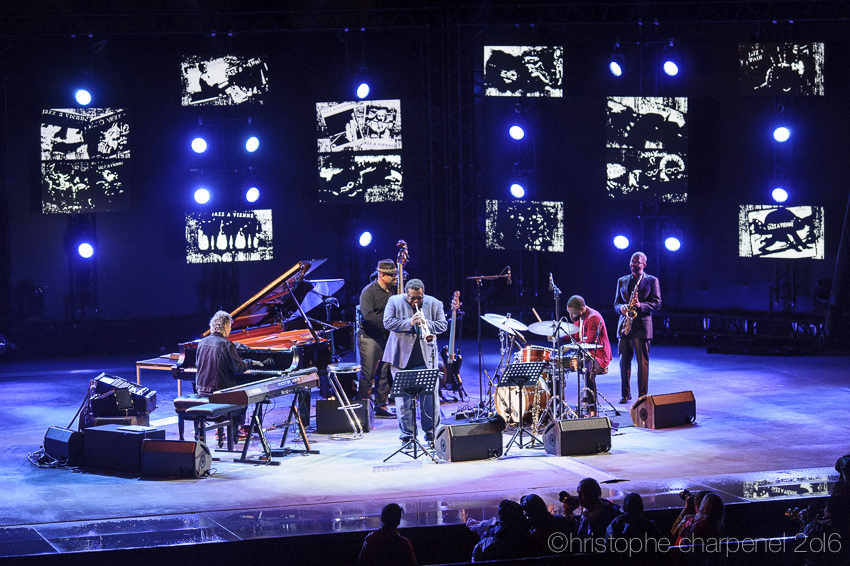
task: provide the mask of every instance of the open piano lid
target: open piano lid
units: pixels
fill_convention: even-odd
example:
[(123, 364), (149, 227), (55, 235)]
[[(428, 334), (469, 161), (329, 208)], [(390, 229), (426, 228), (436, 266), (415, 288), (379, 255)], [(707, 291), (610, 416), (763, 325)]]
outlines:
[[(233, 319), (232, 331), (235, 335), (239, 329), (254, 328), (262, 325), (285, 322), (301, 317), (297, 307), (291, 296), (290, 288), (306, 313), (322, 302), (325, 297), (334, 294), (342, 285), (344, 280), (324, 280), (312, 282), (303, 278), (326, 261), (326, 259), (315, 259), (307, 261), (300, 261), (247, 301), (230, 313)], [(204, 336), (209, 335), (209, 331), (205, 331)]]

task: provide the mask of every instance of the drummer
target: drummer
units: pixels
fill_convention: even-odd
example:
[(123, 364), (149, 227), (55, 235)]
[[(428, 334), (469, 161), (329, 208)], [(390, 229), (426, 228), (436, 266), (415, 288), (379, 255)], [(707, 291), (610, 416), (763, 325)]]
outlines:
[(610, 345), (604, 320), (598, 311), (587, 306), (582, 296), (574, 295), (568, 300), (567, 309), (571, 322), (578, 327), (578, 332), (562, 337), (566, 342), (593, 345), (597, 345), (596, 349), (587, 348), (585, 353), (593, 358), (593, 365), (584, 363), (583, 356), (579, 356), (579, 365), (580, 371), (585, 371), (587, 392), (582, 404), (586, 404), (588, 408), (588, 416), (596, 416), (596, 386), (595, 375), (607, 373), (607, 369), (612, 357)]

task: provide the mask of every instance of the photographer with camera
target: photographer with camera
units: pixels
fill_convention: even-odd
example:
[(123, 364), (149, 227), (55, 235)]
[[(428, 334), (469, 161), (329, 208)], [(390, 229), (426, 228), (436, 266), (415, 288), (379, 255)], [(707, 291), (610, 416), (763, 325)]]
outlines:
[(674, 522), (670, 532), (674, 539), (678, 538), (684, 528), (692, 524), (697, 511), (703, 499), (711, 491), (705, 490), (700, 490), (695, 495), (686, 489), (679, 493), (679, 497), (685, 501), (685, 505), (679, 515)]
[(581, 551), (586, 552), (602, 552), (605, 546), (607, 526), (621, 513), (619, 507), (608, 500), (601, 498), (602, 492), (599, 484), (594, 478), (584, 478), (578, 484), (577, 491), (578, 497), (574, 497), (565, 492), (560, 492), (559, 497), (564, 506), (564, 513), (566, 517), (571, 517), (577, 508), (582, 508), (577, 527), (577, 537), (592, 541), (592, 545)]

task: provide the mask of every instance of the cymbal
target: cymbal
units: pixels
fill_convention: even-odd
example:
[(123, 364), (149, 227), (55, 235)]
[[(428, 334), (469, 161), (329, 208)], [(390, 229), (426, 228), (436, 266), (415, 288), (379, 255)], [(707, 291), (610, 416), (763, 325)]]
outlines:
[(523, 331), (528, 330), (528, 326), (515, 319), (500, 315), (491, 313), (488, 313), (481, 316), (481, 318), (496, 327), (500, 330), (513, 335), (514, 330)]
[(581, 344), (568, 344), (562, 345), (562, 350), (578, 350), (580, 347), (585, 350), (602, 348), (602, 344), (583, 343)]
[[(555, 336), (559, 325), (554, 321), (544, 321), (542, 322), (538, 322), (528, 326), (528, 330), (533, 333), (542, 336)], [(565, 321), (561, 321), (560, 326), (560, 335), (579, 333), (579, 328), (573, 324)]]

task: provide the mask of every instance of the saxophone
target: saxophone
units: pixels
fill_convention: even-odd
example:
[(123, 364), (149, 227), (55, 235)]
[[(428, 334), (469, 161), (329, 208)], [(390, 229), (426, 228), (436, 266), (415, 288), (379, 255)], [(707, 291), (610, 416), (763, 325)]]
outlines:
[(627, 307), (627, 313), (621, 329), (621, 335), (626, 336), (630, 334), (632, 323), (637, 316), (638, 293), (640, 284), (642, 281), (644, 274), (642, 273), (636, 284), (629, 303)]

